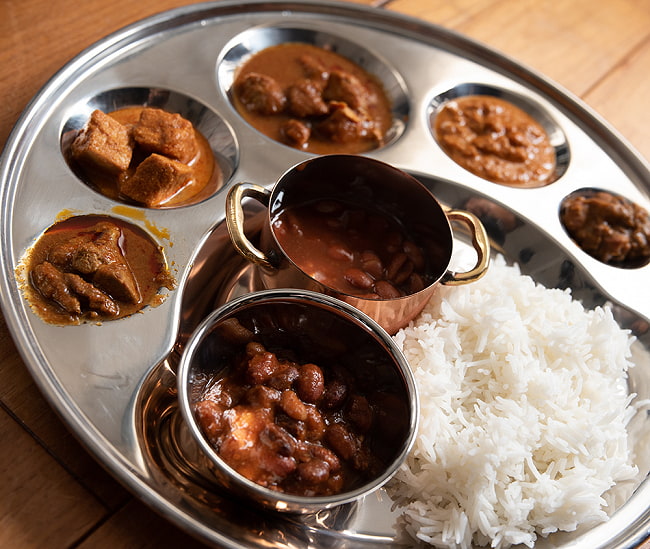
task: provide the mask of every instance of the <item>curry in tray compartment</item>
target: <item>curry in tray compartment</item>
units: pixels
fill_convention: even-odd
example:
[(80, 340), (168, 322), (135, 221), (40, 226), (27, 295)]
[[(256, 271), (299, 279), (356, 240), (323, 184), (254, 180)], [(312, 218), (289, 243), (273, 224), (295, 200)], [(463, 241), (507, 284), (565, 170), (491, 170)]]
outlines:
[(293, 147), (319, 154), (345, 153), (356, 154), (381, 147), (393, 122), (390, 102), (380, 82), (356, 63), (330, 50), (306, 43), (287, 43), (269, 47), (255, 54), (239, 68), (232, 87), (231, 98), (239, 113), (254, 127), (269, 137)]
[(609, 192), (590, 189), (573, 193), (562, 201), (560, 212), (560, 219), (566, 230), (582, 250), (604, 263), (621, 267), (633, 268), (642, 266), (650, 262), (650, 215), (646, 209), (623, 197)]
[(496, 97), (484, 95), (468, 95), (451, 100), (443, 105), (435, 117), (434, 126), (436, 138), (445, 152), (458, 164), (469, 171), (490, 181), (513, 186), (530, 187), (541, 186), (553, 182), (556, 165), (556, 154), (544, 127), (526, 112), (508, 101)]
[(171, 113), (157, 108), (137, 106), (124, 108), (108, 113), (97, 110), (93, 111), (87, 123), (78, 133), (70, 145), (69, 154), (70, 160), (86, 182), (108, 197), (150, 207), (166, 207), (183, 204), (194, 197), (209, 192), (221, 185), (221, 172), (207, 140), (190, 122), (177, 113)]
[(44, 233), (27, 253), (19, 272), (26, 281), (25, 291), (33, 310), (46, 322), (61, 325), (78, 324), (84, 321), (112, 320), (133, 314), (148, 305), (156, 305), (162, 302), (161, 288), (173, 289), (175, 282), (168, 269), (161, 249), (144, 231), (124, 221), (106, 216), (88, 215), (69, 218), (55, 224)]

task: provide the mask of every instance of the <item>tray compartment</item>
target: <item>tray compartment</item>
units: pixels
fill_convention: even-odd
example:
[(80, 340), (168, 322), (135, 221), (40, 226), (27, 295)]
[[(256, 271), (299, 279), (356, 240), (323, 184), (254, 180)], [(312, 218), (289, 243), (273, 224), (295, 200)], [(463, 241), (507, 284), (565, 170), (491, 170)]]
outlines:
[(385, 144), (379, 148), (384, 148), (399, 139), (405, 130), (410, 110), (409, 96), (404, 81), (399, 72), (377, 53), (369, 49), (335, 34), (313, 29), (306, 27), (273, 25), (275, 26), (256, 27), (239, 34), (232, 38), (225, 48), (217, 64), (217, 79), (223, 94), (232, 101), (232, 87), (238, 68), (257, 52), (272, 46), (287, 43), (305, 43), (332, 51), (354, 62), (381, 82), (392, 106), (393, 122), (385, 137)]
[(126, 107), (135, 106), (155, 107), (173, 113), (177, 113), (190, 122), (209, 142), (217, 164), (215, 168), (221, 170), (221, 177), (201, 191), (184, 201), (167, 207), (163, 205), (161, 209), (174, 208), (196, 204), (211, 197), (228, 182), (237, 168), (239, 160), (239, 145), (235, 135), (228, 122), (211, 108), (185, 94), (168, 89), (149, 87), (124, 87), (102, 91), (76, 104), (68, 113), (61, 132), (60, 143), (62, 154), (72, 172), (91, 189), (96, 190), (70, 158), (70, 147), (79, 130), (84, 127), (93, 111), (97, 109), (107, 113)]
[[(447, 101), (468, 96), (479, 95), (492, 96), (506, 101), (520, 108), (538, 122), (544, 129), (555, 152), (556, 164), (554, 172), (549, 179), (534, 185), (524, 187), (531, 188), (552, 184), (563, 176), (569, 166), (571, 158), (569, 143), (565, 134), (560, 125), (550, 113), (541, 105), (526, 97), (507, 89), (487, 84), (467, 82), (458, 84), (444, 92), (436, 95), (427, 106), (429, 129), (436, 143), (440, 146), (435, 134), (435, 126), (436, 116)], [(517, 183), (511, 185), (517, 188)], [(459, 164), (457, 167), (463, 169)]]

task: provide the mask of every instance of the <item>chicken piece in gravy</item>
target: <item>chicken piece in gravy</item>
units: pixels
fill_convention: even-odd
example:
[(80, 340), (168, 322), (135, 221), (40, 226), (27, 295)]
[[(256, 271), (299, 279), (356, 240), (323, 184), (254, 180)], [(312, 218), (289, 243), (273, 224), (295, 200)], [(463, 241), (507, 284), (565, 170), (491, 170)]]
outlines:
[(77, 324), (83, 321), (97, 321), (117, 319), (134, 313), (146, 306), (159, 304), (163, 298), (158, 291), (164, 287), (172, 290), (175, 281), (168, 270), (160, 247), (143, 231), (123, 221), (103, 216), (90, 216), (73, 217), (55, 224), (42, 235), (27, 254), (21, 267), (30, 282), (26, 286), (27, 296), (34, 311), (46, 322), (54, 324)]

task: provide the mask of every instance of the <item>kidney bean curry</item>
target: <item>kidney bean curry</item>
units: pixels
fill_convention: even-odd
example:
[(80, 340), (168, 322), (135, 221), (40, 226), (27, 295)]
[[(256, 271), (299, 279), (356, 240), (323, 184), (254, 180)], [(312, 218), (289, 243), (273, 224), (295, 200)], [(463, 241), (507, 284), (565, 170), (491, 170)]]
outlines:
[(361, 296), (367, 299), (393, 299), (418, 292), (433, 282), (427, 271), (427, 255), (395, 218), (370, 206), (362, 206), (333, 199), (326, 199), (291, 206), (281, 211), (273, 220), (273, 231), (279, 243), (287, 255), (301, 270), (328, 287), (349, 295)]
[(378, 79), (350, 60), (330, 50), (306, 43), (286, 43), (269, 47), (256, 53), (238, 69), (231, 94), (232, 101), (240, 114), (256, 129), (275, 140), (300, 149), (319, 154), (345, 153), (354, 154), (365, 152), (382, 146), (387, 132), (393, 122), (390, 101)]
[[(214, 375), (204, 374), (208, 379), (194, 408), (197, 420), (207, 439), (219, 455), (229, 466), (248, 479), (269, 489), (302, 496), (327, 496), (351, 489), (379, 475), (397, 452), (407, 431), (409, 411), (404, 394), (399, 392), (400, 382), (392, 371), (387, 370), (380, 349), (371, 347), (367, 341), (351, 341), (350, 331), (333, 334), (331, 319), (320, 325), (317, 317), (300, 315), (294, 327), (285, 332), (284, 319), (290, 317), (280, 311), (277, 316), (229, 317), (216, 328), (220, 341), (214, 347)], [(315, 326), (311, 333), (298, 333), (308, 324)]]

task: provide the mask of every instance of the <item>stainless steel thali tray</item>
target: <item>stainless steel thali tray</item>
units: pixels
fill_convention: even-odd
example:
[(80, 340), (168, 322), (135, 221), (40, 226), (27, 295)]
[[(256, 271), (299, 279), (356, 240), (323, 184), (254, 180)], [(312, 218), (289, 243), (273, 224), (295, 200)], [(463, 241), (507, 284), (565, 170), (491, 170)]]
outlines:
[[(491, 238), (507, 259), (548, 287), (567, 287), (589, 307), (611, 301), (618, 322), (638, 335), (629, 387), (642, 398), (650, 398), (650, 267), (622, 269), (602, 264), (581, 251), (564, 231), (557, 215), (562, 198), (583, 187), (611, 190), (650, 210), (650, 168), (604, 121), (553, 83), (505, 57), (455, 33), (410, 18), (362, 6), (324, 2), (225, 2), (190, 6), (146, 19), (98, 42), (66, 65), (29, 104), (9, 139), (0, 164), (2, 304), (6, 320), (25, 361), (43, 393), (83, 443), (112, 474), (158, 512), (205, 542), (228, 547), (370, 547), (396, 544), (389, 499), (382, 491), (353, 506), (299, 519), (260, 513), (240, 504), (212, 482), (186, 432), (176, 406), (174, 368), (188, 334), (217, 304), (257, 287), (256, 275), (231, 248), (224, 224), (224, 196), (230, 186), (241, 180), (271, 186), (286, 169), (310, 156), (270, 140), (247, 125), (231, 106), (227, 93), (237, 64), (253, 51), (280, 41), (297, 40), (329, 45), (380, 77), (393, 102), (396, 121), (388, 145), (368, 155), (416, 174), (444, 203), (463, 208), (471, 198), (507, 212), (515, 222), (504, 228), (495, 218), (483, 218)], [(32, 313), (22, 294), (14, 272), (27, 247), (64, 212), (109, 214), (129, 220), (150, 232), (162, 245), (179, 284), (162, 305), (118, 321), (65, 327), (48, 326)], [(91, 110), (144, 102), (170, 108), (190, 118), (210, 141), (224, 172), (225, 186), (195, 205), (159, 210), (130, 207), (99, 195), (77, 178), (64, 159), (65, 133), (80, 127)], [(474, 91), (493, 93), (511, 99), (537, 115), (551, 135), (559, 160), (558, 180), (537, 189), (518, 189), (487, 182), (461, 169), (437, 147), (428, 119), (441, 98)], [(646, 479), (608, 522), (590, 530), (540, 539), (537, 547), (633, 547), (650, 533), (650, 481)], [(641, 440), (650, 428), (647, 416), (641, 423)], [(251, 233), (260, 218), (251, 210)]]

